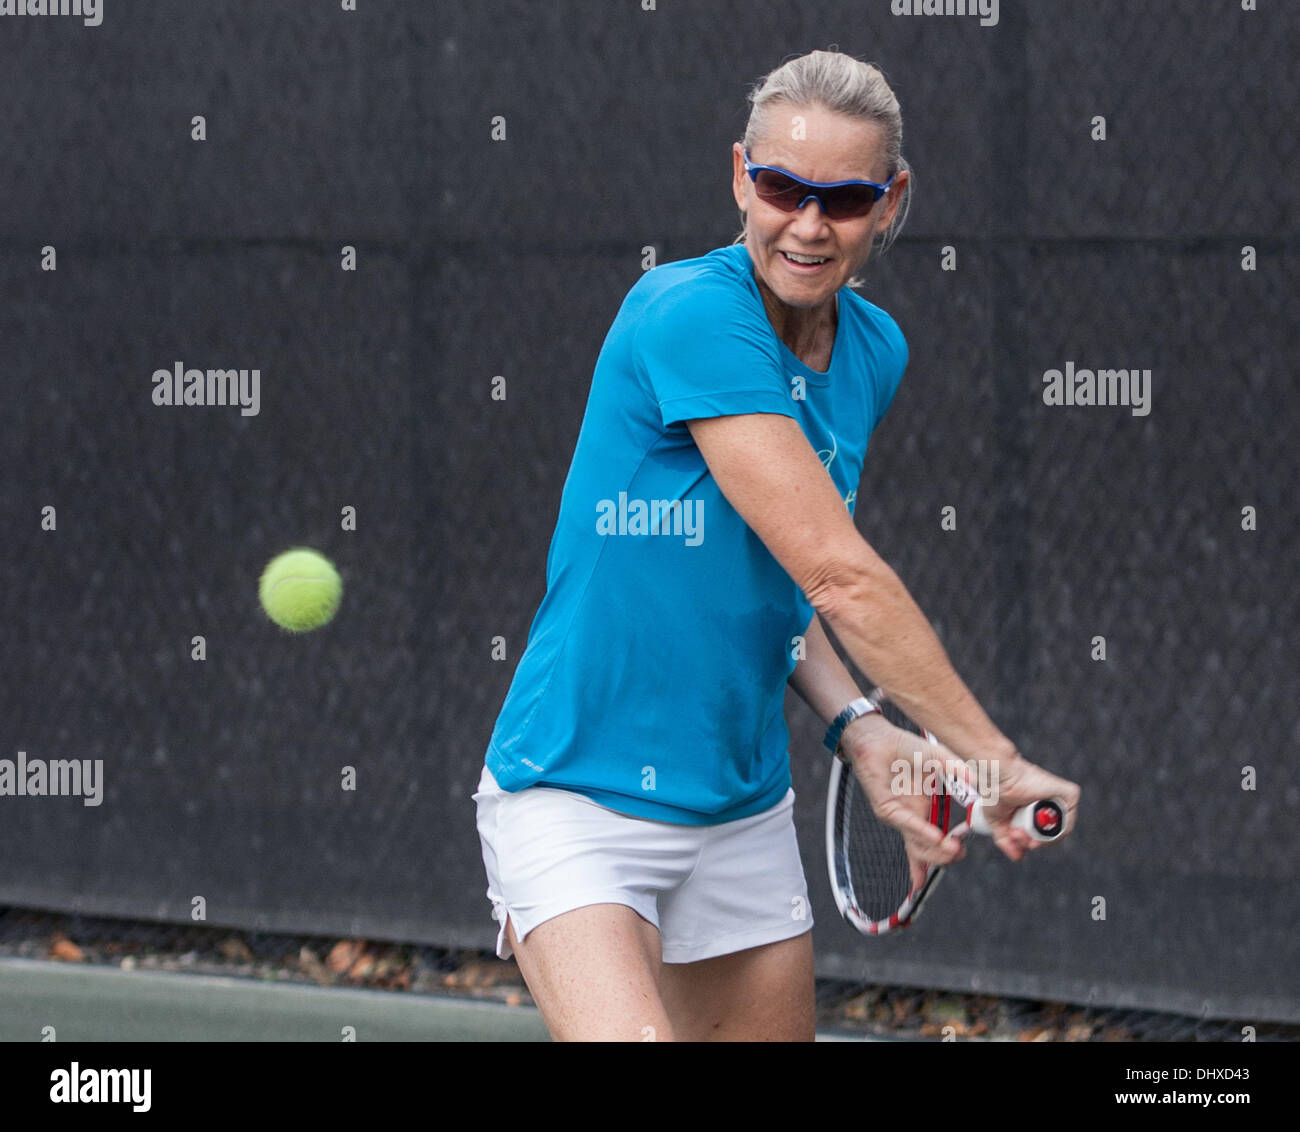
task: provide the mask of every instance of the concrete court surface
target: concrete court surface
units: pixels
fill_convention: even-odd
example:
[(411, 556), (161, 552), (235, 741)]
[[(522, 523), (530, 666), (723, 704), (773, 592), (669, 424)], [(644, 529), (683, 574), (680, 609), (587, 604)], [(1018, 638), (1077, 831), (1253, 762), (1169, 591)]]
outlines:
[[(58, 1042), (342, 1041), (345, 1027), (354, 1027), (356, 1040), (402, 1042), (549, 1041), (549, 1036), (536, 1008), (446, 997), (312, 986), (228, 977), (133, 970), (4, 957), (0, 962), (0, 1042), (40, 1041), (44, 1027), (53, 1025)], [(856, 1040), (819, 1032), (818, 1041)]]

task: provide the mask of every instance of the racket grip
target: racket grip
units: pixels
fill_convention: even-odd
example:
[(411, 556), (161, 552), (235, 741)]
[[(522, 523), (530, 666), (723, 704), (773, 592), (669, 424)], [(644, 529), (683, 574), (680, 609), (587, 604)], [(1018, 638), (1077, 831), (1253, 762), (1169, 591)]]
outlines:
[[(1035, 841), (1044, 842), (1056, 840), (1064, 830), (1066, 809), (1063, 800), (1056, 798), (1049, 798), (1022, 807), (1013, 814), (1010, 825), (1014, 828), (1024, 831)], [(968, 819), (972, 832), (988, 835), (992, 832), (984, 816), (982, 801), (977, 801), (968, 809)]]

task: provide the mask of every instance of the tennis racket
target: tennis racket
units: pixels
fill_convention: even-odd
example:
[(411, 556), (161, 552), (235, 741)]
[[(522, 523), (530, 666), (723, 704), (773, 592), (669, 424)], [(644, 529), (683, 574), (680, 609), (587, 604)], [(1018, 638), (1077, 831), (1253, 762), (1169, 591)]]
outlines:
[[(846, 920), (865, 935), (877, 936), (908, 926), (915, 920), (943, 874), (943, 865), (929, 865), (924, 880), (914, 887), (903, 834), (877, 817), (850, 764), (841, 756), (833, 760), (826, 808), (826, 846), (829, 877), (839, 910)], [(972, 832), (990, 835), (979, 792), (966, 781), (935, 772), (928, 796), (930, 823), (946, 834), (964, 820)], [(915, 767), (940, 768), (927, 752), (940, 749), (935, 737), (909, 720), (879, 687), (868, 696), (890, 723), (917, 737), (915, 744), (900, 744), (899, 755)], [(1018, 809), (1011, 823), (1037, 841), (1053, 841), (1064, 831), (1066, 806), (1060, 798), (1048, 798)]]

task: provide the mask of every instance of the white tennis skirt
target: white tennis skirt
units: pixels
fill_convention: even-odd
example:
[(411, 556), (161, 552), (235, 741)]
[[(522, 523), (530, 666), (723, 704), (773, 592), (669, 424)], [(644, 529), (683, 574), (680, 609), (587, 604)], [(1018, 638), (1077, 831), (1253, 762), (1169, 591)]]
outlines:
[(781, 941), (810, 931), (813, 921), (793, 821), (794, 790), (765, 812), (718, 825), (690, 826), (621, 814), (573, 791), (533, 785), (515, 793), (504, 791), (485, 766), (474, 798), (493, 918), (500, 924), (496, 953), (504, 960), (512, 955), (505, 931), (508, 916), (520, 941), (539, 924), (576, 908), (603, 903), (626, 904), (659, 930), (664, 963), (687, 963)]

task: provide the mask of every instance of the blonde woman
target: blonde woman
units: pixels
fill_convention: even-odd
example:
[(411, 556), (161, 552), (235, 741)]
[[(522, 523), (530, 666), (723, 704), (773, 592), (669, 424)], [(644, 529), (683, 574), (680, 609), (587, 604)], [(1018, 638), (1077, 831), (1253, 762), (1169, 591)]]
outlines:
[(845, 286), (897, 235), (911, 190), (898, 103), (879, 69), (840, 53), (818, 51), (783, 64), (756, 88), (744, 140), (732, 146), (732, 190), (745, 222), (741, 240), (699, 258), (658, 266), (631, 287), (599, 356), (548, 559), (548, 587), (493, 734), (475, 801), (501, 957), (514, 954), (552, 1035), (558, 1039), (811, 1040), (815, 1034), (812, 925), (796, 839), (783, 696), (788, 681), (829, 726), (840, 717), (841, 741), (879, 814), (903, 830), (915, 861), (953, 862), (963, 846), (925, 823), (915, 799), (891, 796), (887, 773), (897, 734), (878, 714), (841, 716), (863, 694), (829, 642), (829, 629), (862, 670), (961, 759), (986, 759), (998, 776), (1000, 802), (990, 815), (1000, 850), (1018, 860), (1032, 844), (1006, 823), (1015, 806), (1049, 794), (1066, 798), (1070, 827), (1079, 789), (1026, 761), (980, 708), (900, 580), (858, 532), (851, 517), (869, 437), (891, 402), (906, 364), (907, 346), (893, 318)]

